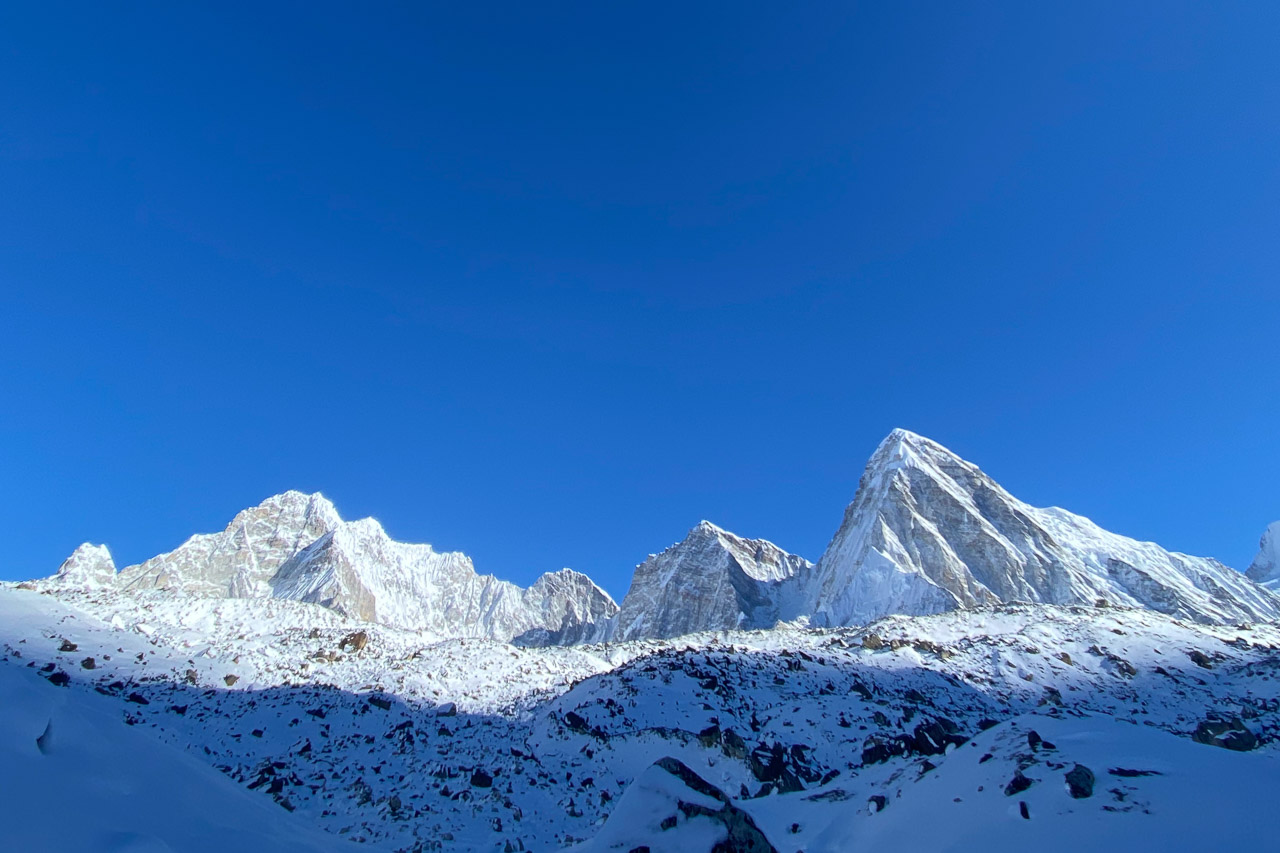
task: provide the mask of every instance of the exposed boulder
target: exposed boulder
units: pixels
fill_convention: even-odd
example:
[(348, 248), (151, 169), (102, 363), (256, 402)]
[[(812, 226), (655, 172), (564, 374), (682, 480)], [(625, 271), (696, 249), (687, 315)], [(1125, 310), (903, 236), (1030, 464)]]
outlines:
[(1095, 781), (1095, 777), (1092, 771), (1087, 767), (1077, 763), (1072, 769), (1064, 774), (1071, 798), (1081, 799), (1092, 797)]
[(1200, 743), (1224, 748), (1236, 751), (1250, 751), (1260, 744), (1259, 738), (1236, 717), (1211, 716), (1199, 724), (1192, 734), (1192, 739)]

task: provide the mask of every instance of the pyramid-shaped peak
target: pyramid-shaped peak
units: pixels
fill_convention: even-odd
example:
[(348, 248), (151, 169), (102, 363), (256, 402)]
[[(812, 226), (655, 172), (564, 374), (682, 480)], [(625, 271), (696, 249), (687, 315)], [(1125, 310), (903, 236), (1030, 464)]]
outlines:
[(93, 587), (111, 583), (115, 579), (116, 568), (108, 548), (104, 545), (96, 545), (86, 542), (80, 545), (60, 566), (53, 579), (64, 585), (83, 587)]
[(1275, 521), (1270, 524), (1263, 533), (1259, 545), (1259, 551), (1246, 574), (1253, 580), (1273, 588), (1280, 587), (1280, 521)]

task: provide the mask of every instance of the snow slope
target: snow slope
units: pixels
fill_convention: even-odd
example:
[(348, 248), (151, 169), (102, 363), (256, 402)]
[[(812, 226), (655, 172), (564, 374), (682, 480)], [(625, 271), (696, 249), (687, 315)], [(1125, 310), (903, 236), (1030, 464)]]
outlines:
[[(1074, 853), (1081, 850), (1165, 851), (1262, 849), (1272, 844), (1260, 818), (1269, 813), (1280, 762), (1274, 756), (1234, 753), (1201, 745), (1152, 728), (1094, 715), (1079, 716), (1024, 715), (982, 733), (955, 751), (879, 811), (865, 803), (850, 804), (808, 847), (809, 853), (857, 853), (900, 849), (921, 853), (980, 850), (984, 853)], [(1025, 790), (1007, 794), (1010, 784), (1019, 773), (1029, 784)], [(1078, 785), (1073, 795), (1067, 776), (1073, 773)], [(1053, 746), (1030, 746), (1029, 737)]]
[(121, 721), (118, 702), (75, 687), (55, 687), (32, 670), (0, 665), (0, 768), (0, 846), (7, 850), (37, 853), (222, 853), (227, 850), (279, 853), (352, 850), (351, 844), (318, 829), (241, 786), (203, 762)]

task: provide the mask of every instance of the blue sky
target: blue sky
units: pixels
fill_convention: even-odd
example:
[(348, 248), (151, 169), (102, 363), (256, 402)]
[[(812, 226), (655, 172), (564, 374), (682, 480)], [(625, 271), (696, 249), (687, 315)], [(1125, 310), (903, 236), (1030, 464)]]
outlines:
[(898, 425), (947, 443), (1031, 503), (1064, 505), (1116, 531), (1246, 566), (1265, 523), (1280, 517), (1280, 50), (1280, 5), (1170, 4), (490, 4), (335, 6), (311, 4), (8, 5), (0, 22), (0, 578), (49, 574), (82, 539), (108, 543), (121, 566), (175, 546), (191, 532), (220, 530), (237, 510), (285, 488), (325, 491), (346, 517), (377, 516), (395, 537), (469, 552), (482, 570), (521, 582), (562, 565), (585, 570), (620, 597), (636, 563), (704, 518), (816, 559), (838, 524), (868, 454)]

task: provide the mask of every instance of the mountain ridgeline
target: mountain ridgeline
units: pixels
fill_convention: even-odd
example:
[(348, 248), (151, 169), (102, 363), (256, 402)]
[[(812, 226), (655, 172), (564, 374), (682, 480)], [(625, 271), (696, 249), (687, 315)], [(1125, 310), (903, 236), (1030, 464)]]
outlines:
[(1244, 575), (1212, 559), (1180, 554), (1105, 531), (1087, 519), (1057, 508), (1036, 508), (1019, 501), (978, 468), (931, 440), (897, 429), (878, 446), (831, 542), (816, 565), (765, 540), (744, 539), (703, 521), (682, 540), (639, 564), (621, 606), (585, 575), (568, 569), (542, 575), (527, 589), (478, 572), (467, 555), (392, 540), (374, 519), (345, 522), (323, 495), (289, 491), (239, 513), (221, 533), (195, 535), (174, 550), (117, 572), (106, 547), (84, 544), (43, 584), (59, 587), (231, 598), (278, 598), (313, 603), (352, 618), (425, 632), (442, 638), (475, 637), (534, 646), (667, 638), (703, 631), (772, 627), (780, 622), (825, 627), (863, 624), (890, 614), (923, 615), (1016, 602), (1142, 608), (1205, 624), (1280, 620), (1280, 521), (1266, 530), (1257, 560)]

